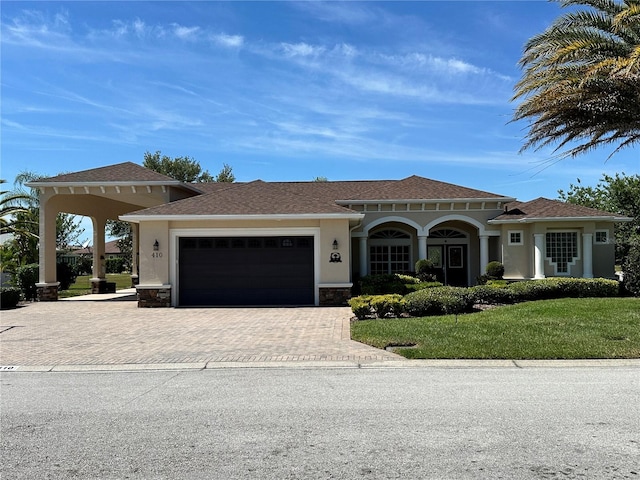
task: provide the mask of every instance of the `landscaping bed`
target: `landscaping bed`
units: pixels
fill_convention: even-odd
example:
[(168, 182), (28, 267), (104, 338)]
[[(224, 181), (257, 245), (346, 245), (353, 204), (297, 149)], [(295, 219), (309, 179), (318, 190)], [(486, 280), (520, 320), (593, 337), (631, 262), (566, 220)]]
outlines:
[(640, 298), (620, 297), (621, 291), (618, 281), (603, 279), (549, 278), (539, 280), (510, 283), (500, 280), (468, 288), (462, 288), (431, 285), (404, 295), (393, 293), (366, 295), (352, 298), (349, 302), (355, 317), (351, 327), (351, 339), (380, 348), (390, 348), (407, 358), (528, 359), (640, 358)]
[(560, 299), (534, 301), (499, 307), (475, 313), (413, 318), (396, 318), (356, 321), (351, 323), (351, 339), (382, 349), (392, 345), (415, 345), (415, 347), (393, 349), (397, 353), (411, 359), (583, 359), (606, 358), (640, 358), (640, 298), (566, 298)]

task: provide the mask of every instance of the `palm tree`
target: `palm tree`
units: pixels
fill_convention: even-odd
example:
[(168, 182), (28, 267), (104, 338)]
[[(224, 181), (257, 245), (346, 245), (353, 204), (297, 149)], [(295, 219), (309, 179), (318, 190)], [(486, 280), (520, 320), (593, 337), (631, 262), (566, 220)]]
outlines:
[[(30, 201), (32, 197), (26, 193), (18, 192), (0, 191), (0, 234), (13, 234), (17, 233), (29, 236), (34, 235), (16, 220), (18, 215), (28, 213), (29, 209), (22, 206), (21, 202)], [(0, 178), (0, 183), (6, 183), (6, 180)]]
[(513, 100), (521, 100), (512, 120), (527, 120), (531, 123), (522, 151), (530, 148), (539, 149), (557, 142), (556, 153), (573, 142), (577, 144), (560, 153), (559, 158), (573, 157), (602, 145), (615, 144), (616, 148), (611, 155), (640, 141), (640, 0), (556, 0), (564, 7), (585, 6), (590, 8), (572, 11), (561, 16), (544, 32), (530, 39), (525, 46), (520, 65), (523, 69), (523, 76), (516, 85)]

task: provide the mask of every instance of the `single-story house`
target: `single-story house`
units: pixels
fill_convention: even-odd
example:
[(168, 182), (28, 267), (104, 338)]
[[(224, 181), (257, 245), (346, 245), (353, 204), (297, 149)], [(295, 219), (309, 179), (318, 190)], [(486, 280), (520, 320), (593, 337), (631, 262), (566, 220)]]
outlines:
[[(119, 240), (110, 240), (112, 241), (105, 242), (104, 249), (104, 255), (106, 260), (112, 259), (123, 258), (125, 255), (120, 249), (118, 245)], [(73, 255), (82, 256), (93, 256), (93, 246), (87, 246), (81, 248), (75, 249), (71, 252)]]
[(40, 190), (40, 230), (41, 236), (39, 293), (42, 300), (58, 298), (55, 271), (55, 216), (59, 211), (89, 216), (93, 221), (94, 286), (98, 292), (105, 276), (100, 260), (105, 254), (104, 230), (107, 219), (120, 219), (133, 224), (135, 282), (140, 306), (255, 305), (342, 305), (351, 294), (352, 283), (364, 275), (413, 271), (416, 260), (429, 257), (437, 266), (446, 285), (473, 285), (491, 260), (503, 262), (507, 279), (534, 279), (555, 276), (614, 278), (614, 223), (630, 220), (614, 214), (543, 198), (521, 203), (514, 198), (416, 176), (395, 180), (308, 182), (183, 183), (129, 162), (43, 179), (28, 184)]

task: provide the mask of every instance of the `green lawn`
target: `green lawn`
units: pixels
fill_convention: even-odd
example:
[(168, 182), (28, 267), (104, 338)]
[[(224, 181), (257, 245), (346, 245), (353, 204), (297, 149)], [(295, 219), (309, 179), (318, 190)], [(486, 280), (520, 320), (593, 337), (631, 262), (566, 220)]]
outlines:
[[(85, 275), (76, 277), (76, 282), (72, 284), (69, 290), (59, 292), (59, 298), (65, 298), (83, 295), (91, 293), (91, 288), (90, 281), (91, 275)], [(131, 274), (107, 274), (106, 277), (108, 282), (116, 282), (116, 290), (131, 288)]]
[(380, 348), (395, 345), (416, 345), (416, 348), (398, 348), (395, 352), (412, 359), (575, 359), (598, 358), (640, 358), (640, 298), (585, 298), (549, 300), (523, 303), (465, 315), (453, 316), (356, 321), (351, 324), (352, 339)]

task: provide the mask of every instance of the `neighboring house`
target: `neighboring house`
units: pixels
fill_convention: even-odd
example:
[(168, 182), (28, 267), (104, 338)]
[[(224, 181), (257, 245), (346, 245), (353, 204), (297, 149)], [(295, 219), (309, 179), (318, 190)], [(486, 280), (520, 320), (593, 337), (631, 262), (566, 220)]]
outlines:
[[(94, 223), (94, 261), (106, 252), (105, 245), (95, 241), (104, 237), (105, 220), (117, 218), (133, 223), (135, 266), (139, 306), (246, 305), (322, 305), (345, 304), (355, 279), (368, 274), (411, 272), (417, 259), (430, 258), (440, 270), (442, 280), (449, 285), (473, 285), (491, 260), (503, 261), (507, 279), (542, 278), (546, 276), (601, 277), (614, 278), (614, 222), (630, 220), (605, 212), (540, 198), (523, 204), (513, 198), (416, 176), (398, 180), (317, 182), (268, 182), (184, 184), (130, 162), (44, 179), (28, 185), (39, 188), (41, 205), (48, 206), (41, 229), (47, 253), (51, 247), (50, 232), (58, 210), (92, 217)], [(57, 298), (56, 285), (46, 252), (39, 285), (42, 299)], [(95, 284), (105, 281), (103, 273), (94, 270)]]
[[(117, 242), (120, 241), (116, 239), (105, 243), (104, 252), (105, 259), (124, 258), (125, 254), (121, 252)], [(76, 249), (71, 252), (73, 255), (82, 256), (92, 256), (93, 252), (93, 248), (89, 245), (88, 247)]]

